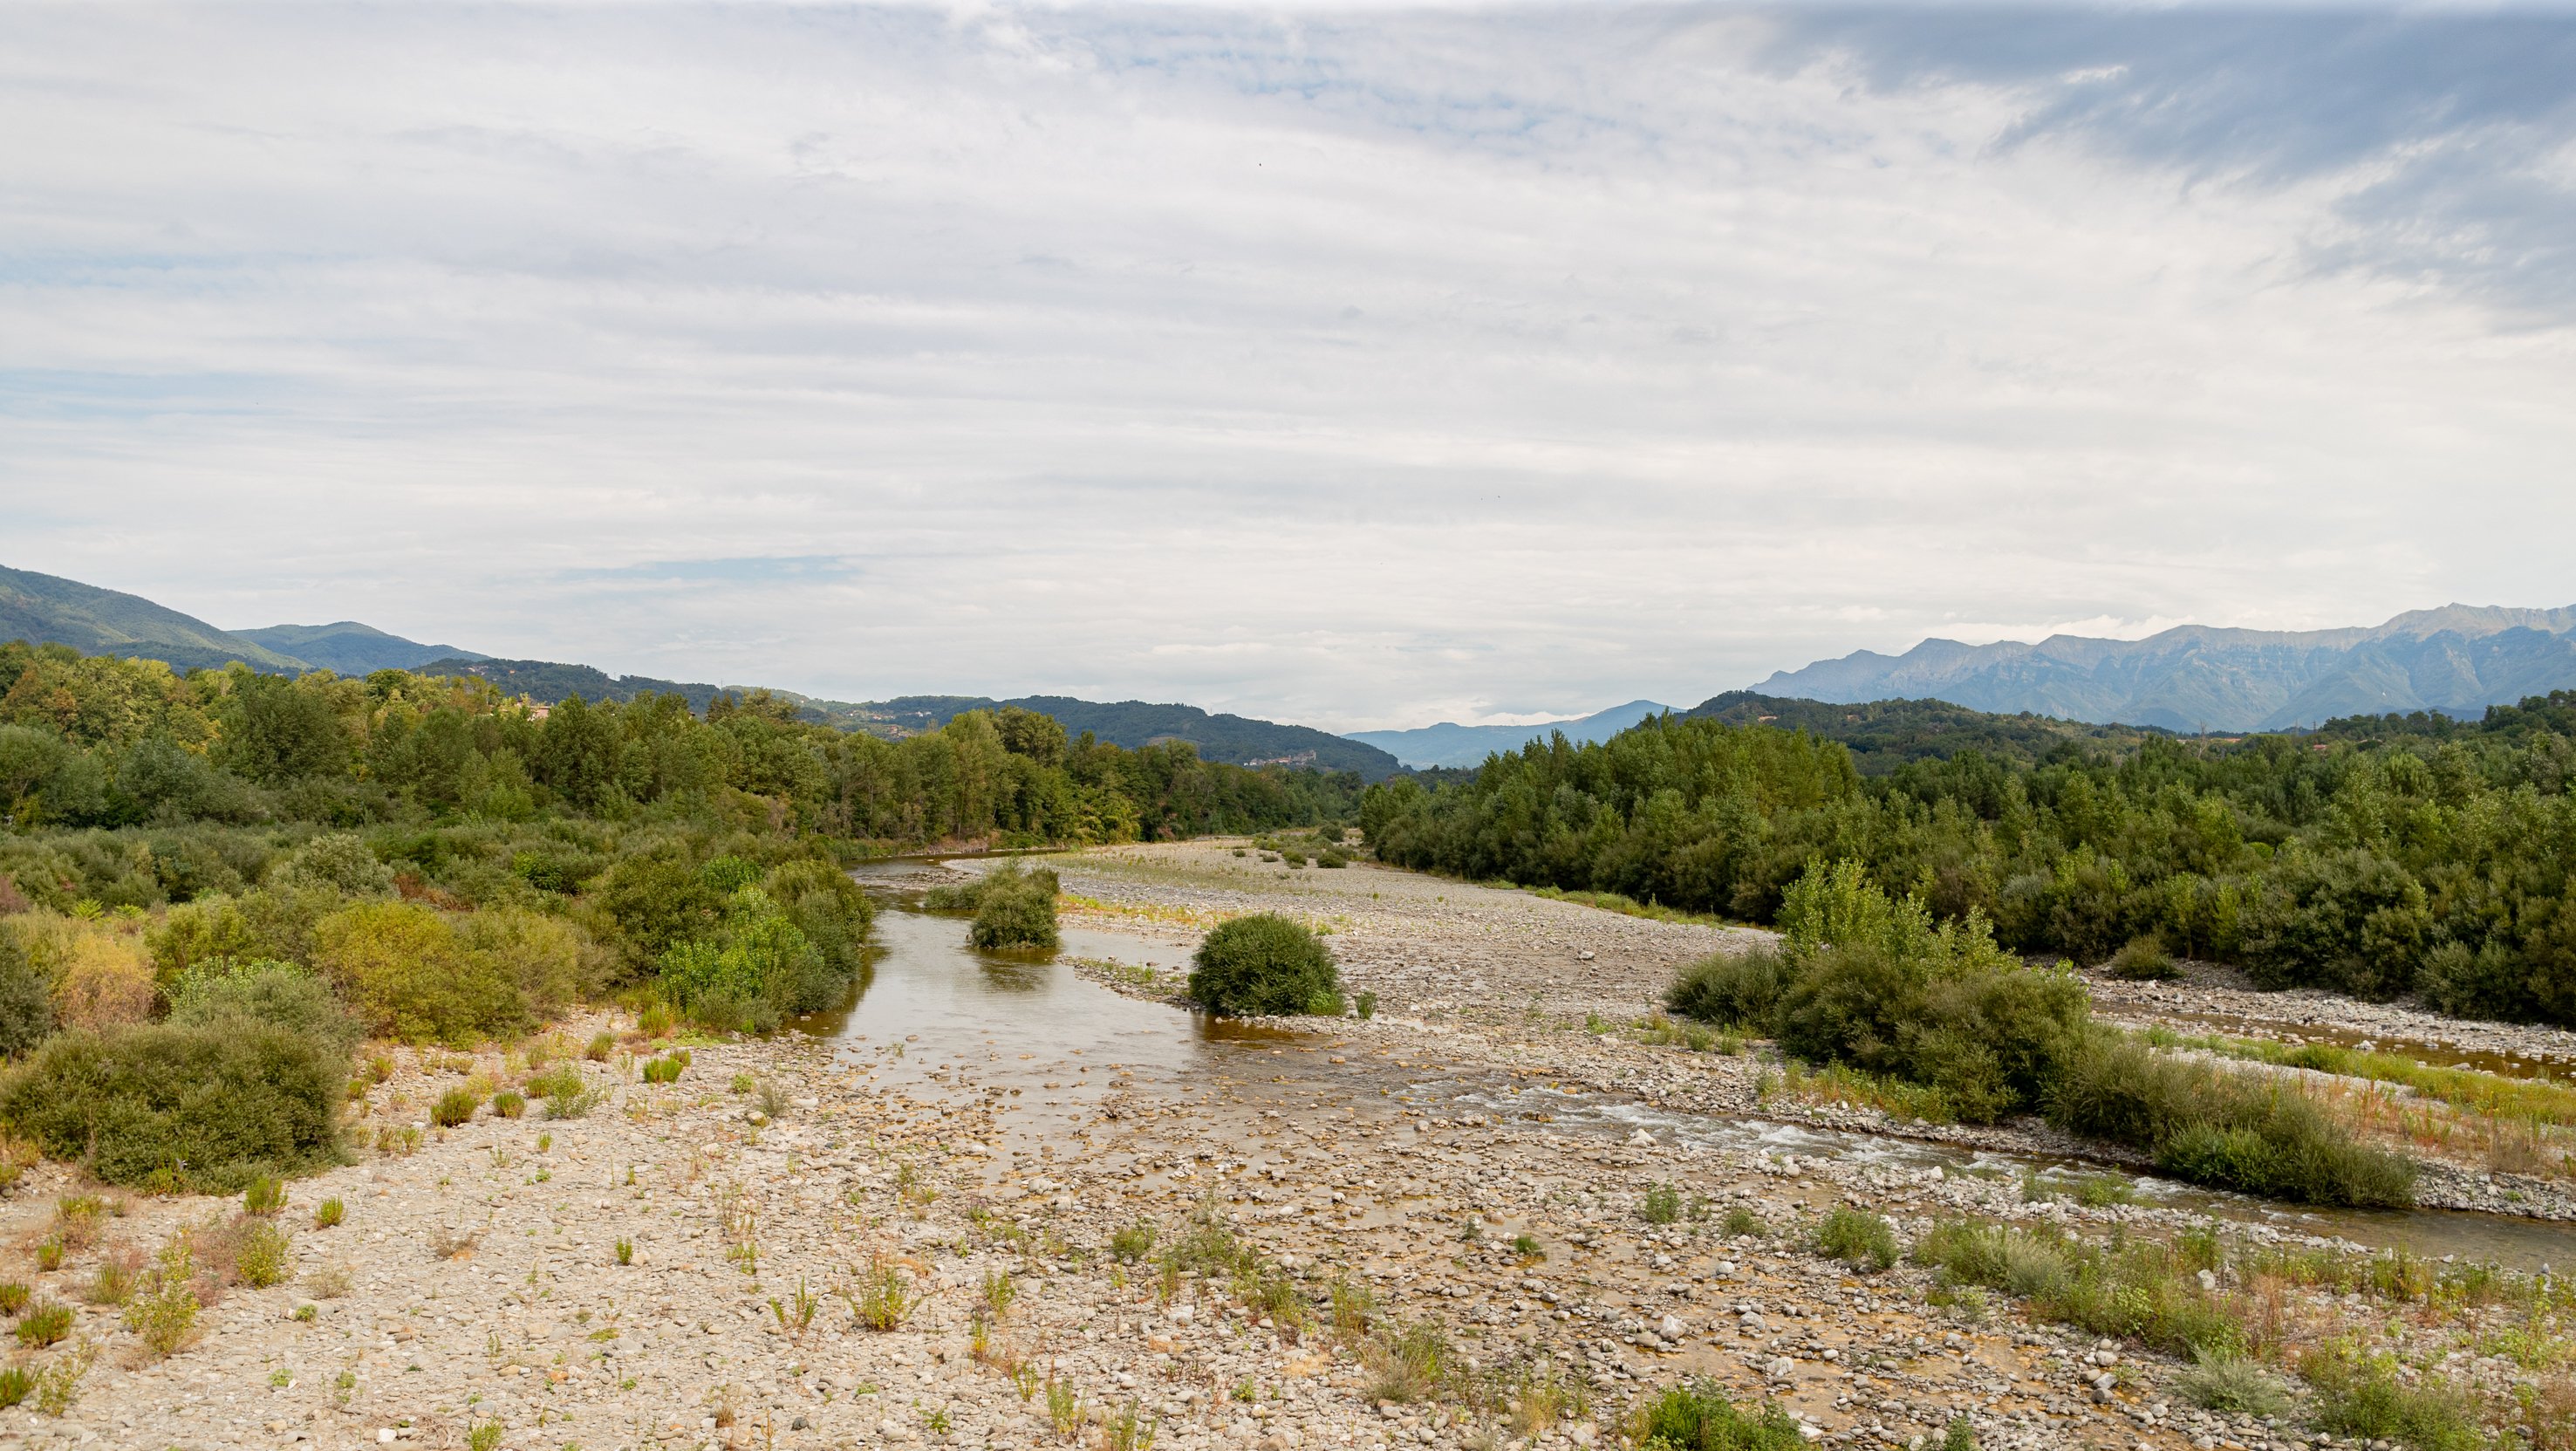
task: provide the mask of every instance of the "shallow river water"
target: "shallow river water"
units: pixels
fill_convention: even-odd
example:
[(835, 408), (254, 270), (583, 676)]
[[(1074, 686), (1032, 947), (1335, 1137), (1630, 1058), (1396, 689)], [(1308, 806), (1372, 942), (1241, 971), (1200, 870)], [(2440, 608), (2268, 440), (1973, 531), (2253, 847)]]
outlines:
[[(1621, 1097), (1525, 1086), (1504, 1075), (1469, 1072), (1429, 1076), (1367, 1061), (1332, 1062), (1337, 1035), (1248, 1026), (1118, 994), (1077, 974), (1072, 961), (1092, 958), (1185, 973), (1186, 950), (1123, 933), (1070, 926), (1056, 954), (982, 954), (967, 947), (965, 919), (918, 910), (919, 866), (894, 862), (863, 871), (860, 879), (881, 895), (874, 965), (845, 1008), (800, 1021), (802, 1030), (832, 1039), (845, 1059), (928, 1103), (1006, 1100), (1010, 1135), (1026, 1150), (1066, 1143), (1106, 1098), (1123, 1091), (1148, 1101), (1199, 1101), (1214, 1111), (1374, 1117), (1410, 1111), (1480, 1118), (1501, 1130), (1620, 1140), (1642, 1130), (1663, 1142), (1711, 1150), (1869, 1163), (2061, 1182), (2104, 1172), (2102, 1166), (1776, 1122), (1668, 1112)], [(2138, 1201), (2429, 1255), (2489, 1260), (2518, 1269), (2576, 1264), (2576, 1224), (2433, 1210), (2374, 1212), (2295, 1209), (2139, 1175), (2133, 1185)]]

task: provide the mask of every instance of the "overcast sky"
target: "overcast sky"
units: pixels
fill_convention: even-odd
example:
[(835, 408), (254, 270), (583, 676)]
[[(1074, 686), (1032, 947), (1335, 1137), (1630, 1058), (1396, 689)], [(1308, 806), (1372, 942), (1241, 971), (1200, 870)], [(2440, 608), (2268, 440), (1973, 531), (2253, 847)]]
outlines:
[(2563, 606), (2576, 591), (2576, 20), (2566, 11), (1943, 8), (833, 8), (11, 6), (0, 48), (0, 563), (133, 591), (230, 627), (344, 618), (486, 652), (855, 698), (926, 692), (1169, 699), (1340, 728), (1575, 714), (1641, 695), (1681, 704), (1849, 649), (2202, 623), (2287, 628), (2359, 624), (2446, 601)]

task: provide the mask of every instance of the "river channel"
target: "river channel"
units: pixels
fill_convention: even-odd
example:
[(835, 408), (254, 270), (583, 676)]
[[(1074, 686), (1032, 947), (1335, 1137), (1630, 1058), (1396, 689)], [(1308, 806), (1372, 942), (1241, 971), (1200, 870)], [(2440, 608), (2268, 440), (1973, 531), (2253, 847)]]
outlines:
[[(1669, 1112), (1613, 1095), (1568, 1092), (1478, 1071), (1428, 1074), (1333, 1054), (1347, 1043), (1339, 1034), (1243, 1024), (1120, 995), (1079, 975), (1072, 963), (1084, 958), (1186, 973), (1186, 950), (1130, 934), (1075, 925), (1054, 954), (982, 953), (968, 948), (964, 918), (920, 910), (920, 890), (939, 875), (924, 863), (893, 862), (862, 869), (858, 877), (879, 899), (872, 966), (845, 1007), (799, 1021), (802, 1030), (831, 1040), (842, 1058), (928, 1104), (1007, 1100), (1010, 1146), (1027, 1152), (1062, 1144), (1112, 1096), (1203, 1104), (1212, 1111), (1373, 1118), (1414, 1112), (1490, 1125), (1494, 1133), (1543, 1132), (1619, 1142), (1641, 1131), (1684, 1148), (1921, 1168), (2060, 1183), (2105, 1172), (2104, 1166), (1763, 1120)], [(2136, 1175), (2132, 1191), (2140, 1203), (2428, 1255), (2484, 1260), (2520, 1270), (2576, 1265), (2576, 1224), (2439, 1210), (2377, 1212), (2300, 1209)]]

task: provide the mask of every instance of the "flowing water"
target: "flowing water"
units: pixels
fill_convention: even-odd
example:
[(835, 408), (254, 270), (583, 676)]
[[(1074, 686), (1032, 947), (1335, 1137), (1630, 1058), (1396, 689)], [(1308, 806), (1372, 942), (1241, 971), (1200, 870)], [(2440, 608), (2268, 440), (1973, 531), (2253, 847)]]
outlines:
[[(1052, 1150), (1112, 1094), (1206, 1103), (1215, 1111), (1371, 1117), (1416, 1110), (1577, 1137), (1623, 1141), (1638, 1131), (1687, 1148), (1782, 1155), (2066, 1183), (2105, 1172), (2099, 1165), (1768, 1121), (1670, 1112), (1614, 1096), (1523, 1086), (1500, 1074), (1407, 1075), (1384, 1065), (1331, 1062), (1334, 1034), (1250, 1026), (1120, 995), (1077, 974), (1075, 958), (1186, 972), (1187, 951), (1129, 934), (1073, 926), (1055, 954), (983, 953), (968, 948), (963, 918), (918, 910), (918, 890), (928, 879), (918, 864), (890, 863), (863, 870), (860, 879), (880, 895), (873, 964), (844, 1008), (799, 1021), (800, 1029), (834, 1040), (844, 1057), (931, 1103), (1005, 1099), (1017, 1148)], [(2433, 1210), (2382, 1212), (2297, 1209), (2138, 1175), (2132, 1187), (2137, 1201), (2429, 1255), (2489, 1260), (2517, 1269), (2576, 1265), (2576, 1224)]]

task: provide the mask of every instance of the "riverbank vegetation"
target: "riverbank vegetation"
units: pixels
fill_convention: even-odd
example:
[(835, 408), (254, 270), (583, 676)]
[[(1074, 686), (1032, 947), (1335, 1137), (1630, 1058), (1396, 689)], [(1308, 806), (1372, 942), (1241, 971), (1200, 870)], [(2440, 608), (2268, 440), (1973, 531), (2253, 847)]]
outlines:
[(1211, 1013), (1234, 1016), (1319, 1014), (1338, 1017), (1345, 1011), (1337, 965), (1325, 942), (1305, 925), (1276, 913), (1259, 913), (1230, 919), (1209, 932), (1196, 952), (1188, 982), (1190, 997)]
[(2306, 1203), (2387, 1207), (2412, 1202), (2412, 1164), (2362, 1143), (2277, 1079), (2169, 1057), (2091, 1018), (2088, 993), (2072, 974), (2029, 965), (1998, 948), (1979, 913), (1937, 924), (1918, 898), (1891, 898), (1855, 860), (1811, 868), (1783, 894), (1778, 947), (1712, 957), (1679, 975), (1667, 998), (1676, 1013), (1773, 1037), (1789, 1056), (1901, 1081), (1920, 1090), (1912, 1106), (1921, 1115), (1976, 1123), (2039, 1112), (2062, 1129), (2148, 1151), (2162, 1170), (2193, 1182)]
[(998, 862), (967, 882), (938, 886), (926, 893), (925, 905), (932, 910), (972, 913), (968, 940), (973, 947), (985, 951), (1053, 950), (1060, 942), (1056, 903), (1061, 891), (1058, 873), (1047, 867), (1028, 868), (1015, 859)]
[[(674, 697), (536, 709), (471, 676), (269, 677), (238, 668), (177, 675), (162, 665), (13, 643), (0, 652), (0, 952), (1, 1162), (19, 1163), (28, 1143), (120, 1184), (217, 1190), (318, 1167), (341, 1154), (351, 1050), (362, 1038), (454, 1047), (521, 1038), (584, 1003), (619, 1000), (653, 1023), (758, 1031), (839, 1001), (862, 966), (872, 908), (843, 868), (852, 859), (913, 844), (1127, 841), (1223, 829), (1286, 829), (1350, 816), (1357, 779), (1204, 763), (1180, 743), (1127, 752), (1025, 712), (971, 713), (905, 741), (840, 735), (775, 700), (718, 698), (702, 717)], [(1053, 937), (1052, 872), (997, 901), (977, 932), (1024, 945)]]
[(2342, 722), (2312, 737), (2256, 737), (2225, 744), (2149, 738), (2120, 753), (2069, 740), (2025, 766), (1966, 750), (1865, 779), (1842, 744), (1768, 725), (1673, 719), (1650, 720), (1601, 744), (1553, 742), (1494, 757), (1464, 782), (1430, 790), (1408, 779), (1370, 787), (1360, 807), (1363, 830), (1383, 861), (1481, 880), (1503, 880), (1769, 924), (1812, 861), (1850, 859), (1890, 896), (1917, 898), (1940, 923), (1980, 918), (2005, 950), (2104, 963), (2132, 944), (2143, 971), (2162, 953), (2241, 965), (2264, 987), (2318, 987), (2374, 999), (2411, 993), (2451, 1014), (2576, 1026), (2576, 693), (2561, 692), (2433, 732), (2402, 723)]

